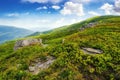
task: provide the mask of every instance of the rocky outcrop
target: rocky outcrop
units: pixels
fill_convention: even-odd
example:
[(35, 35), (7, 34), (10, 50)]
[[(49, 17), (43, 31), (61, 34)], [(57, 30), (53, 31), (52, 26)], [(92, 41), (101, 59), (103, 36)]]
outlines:
[(16, 50), (22, 47), (33, 45), (38, 44), (42, 44), (42, 39), (24, 39), (26, 40), (21, 40), (17, 41), (14, 47), (14, 50)]
[(40, 71), (48, 68), (55, 60), (53, 57), (47, 56), (47, 60), (43, 62), (39, 59), (35, 59), (37, 60), (33, 62), (32, 61), (29, 67), (29, 72), (35, 75), (39, 73)]
[(91, 48), (82, 48), (82, 50), (84, 53), (91, 54), (102, 54), (104, 52), (102, 50)]
[(81, 31), (85, 30), (84, 29), (93, 27), (99, 23), (93, 22), (95, 23), (90, 23), (86, 25), (81, 27), (80, 30)]

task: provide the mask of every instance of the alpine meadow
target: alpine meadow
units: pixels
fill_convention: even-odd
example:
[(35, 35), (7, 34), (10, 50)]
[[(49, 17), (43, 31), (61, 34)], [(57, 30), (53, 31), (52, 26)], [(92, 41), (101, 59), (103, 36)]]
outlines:
[[(18, 40), (18, 41), (22, 40), (21, 41), (32, 39), (42, 39), (42, 43), (30, 44), (32, 45), (22, 47), (16, 50), (13, 50), (15, 44), (18, 42), (15, 40), (4, 43), (0, 45), (0, 80), (119, 80), (120, 78), (120, 36), (120, 16), (98, 16), (96, 17), (87, 19), (87, 20), (67, 26), (61, 27), (47, 32), (43, 34), (39, 34), (32, 36), (26, 37), (22, 39)], [(53, 62), (52, 62), (47, 65), (45, 62), (50, 61), (49, 57), (52, 57)], [(43, 64), (45, 66), (49, 66), (44, 68), (42, 66), (41, 68), (39, 63)], [(37, 67), (39, 71), (37, 73), (36, 71)], [(99, 50), (103, 51), (101, 52), (103, 53), (99, 53)], [(87, 49), (90, 48), (91, 50)], [(94, 23), (96, 24), (91, 24)], [(38, 67), (35, 66), (37, 65)]]
[(120, 0), (1, 0), (0, 3), (0, 80), (120, 80)]

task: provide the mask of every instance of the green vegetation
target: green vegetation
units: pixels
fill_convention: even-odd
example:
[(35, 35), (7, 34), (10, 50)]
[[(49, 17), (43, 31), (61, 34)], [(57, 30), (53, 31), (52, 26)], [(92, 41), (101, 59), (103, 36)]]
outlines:
[[(0, 46), (0, 80), (119, 80), (120, 78), (120, 22), (120, 16), (101, 16), (99, 17), (95, 17), (79, 23), (73, 24), (69, 26), (59, 28), (48, 32), (48, 33), (40, 35), (34, 36), (34, 38), (42, 38), (44, 44), (48, 44), (48, 46), (47, 47), (43, 47), (38, 45), (28, 46), (20, 49), (16, 51), (13, 51), (13, 46), (14, 48), (15, 41), (8, 42), (1, 45)], [(46, 61), (46, 56), (51, 56), (55, 57), (55, 62), (47, 69), (40, 71), (38, 75), (34, 75), (28, 72), (28, 68), (30, 64), (30, 62), (38, 58), (39, 58), (44, 61), (45, 59)], [(101, 50), (104, 52), (101, 54), (91, 55), (83, 53), (81, 49), (81, 47), (87, 47), (96, 48)], [(93, 22), (97, 22), (98, 24), (91, 28), (86, 28), (85, 30), (81, 31), (80, 32), (79, 28)], [(65, 39), (63, 44), (62, 41), (63, 39)]]

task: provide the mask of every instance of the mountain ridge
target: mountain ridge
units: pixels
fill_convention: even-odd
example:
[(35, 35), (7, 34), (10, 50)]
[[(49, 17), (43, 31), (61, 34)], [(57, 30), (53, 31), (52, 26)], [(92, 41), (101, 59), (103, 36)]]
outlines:
[(19, 28), (11, 26), (8, 26), (0, 25), (0, 43), (4, 43), (3, 42), (15, 39), (24, 37), (28, 35), (33, 33), (34, 32), (26, 29), (20, 28)]

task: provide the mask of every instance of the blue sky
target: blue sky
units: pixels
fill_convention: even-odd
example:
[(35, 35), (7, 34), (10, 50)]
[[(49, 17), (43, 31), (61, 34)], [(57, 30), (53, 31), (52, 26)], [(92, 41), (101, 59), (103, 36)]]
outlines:
[(77, 22), (79, 22), (86, 19), (87, 18), (95, 16), (106, 15), (120, 15), (120, 0), (1, 0), (0, 5), (0, 25), (5, 25), (12, 26), (29, 29), (35, 31), (44, 31), (48, 30), (62, 26), (71, 24)]

